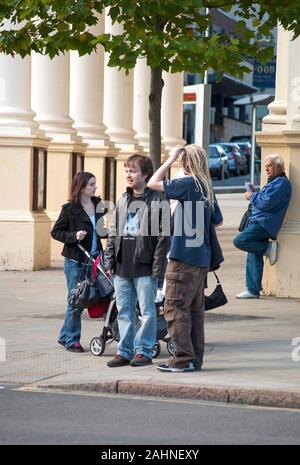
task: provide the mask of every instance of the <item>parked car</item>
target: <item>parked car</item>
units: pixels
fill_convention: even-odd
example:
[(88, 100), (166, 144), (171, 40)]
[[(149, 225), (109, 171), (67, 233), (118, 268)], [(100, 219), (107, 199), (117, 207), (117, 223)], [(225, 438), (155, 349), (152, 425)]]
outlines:
[(208, 149), (209, 161), (209, 168), (211, 177), (217, 176), (221, 180), (229, 177), (228, 162), (228, 157), (224, 149), (218, 144), (210, 144)]
[(239, 148), (241, 153), (246, 157), (248, 169), (248, 172), (250, 172), (251, 160), (251, 144), (248, 142), (235, 142), (235, 143)]
[(231, 143), (243, 142), (247, 142), (251, 143), (251, 135), (247, 135), (249, 136), (241, 135), (243, 136), (235, 136), (231, 137), (230, 142)]
[[(252, 139), (250, 135), (248, 136), (243, 135), (241, 136), (235, 136), (231, 137), (230, 141), (231, 143), (248, 142), (250, 145), (251, 148)], [(255, 153), (258, 158), (260, 159), (261, 157), (261, 147), (257, 145), (256, 145), (255, 149)]]
[(240, 176), (240, 174), (248, 174), (248, 168), (247, 161), (245, 155), (242, 154), (239, 148), (236, 144), (231, 143), (227, 143), (221, 142), (223, 143), (219, 143), (219, 144), (225, 151), (228, 157), (228, 167), (229, 173), (232, 173), (236, 175), (236, 176)]

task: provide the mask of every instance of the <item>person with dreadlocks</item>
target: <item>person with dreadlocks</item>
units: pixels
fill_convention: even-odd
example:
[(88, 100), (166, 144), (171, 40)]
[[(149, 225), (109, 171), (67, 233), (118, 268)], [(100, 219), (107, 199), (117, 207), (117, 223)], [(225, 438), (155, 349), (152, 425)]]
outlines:
[[(207, 155), (204, 149), (200, 145), (192, 144), (184, 147), (180, 146), (173, 148), (167, 161), (153, 174), (148, 183), (149, 188), (165, 193), (168, 199), (178, 200), (174, 215), (174, 228), (166, 275), (166, 292), (164, 310), (165, 318), (168, 325), (168, 332), (176, 347), (175, 355), (169, 358), (166, 364), (156, 366), (160, 371), (175, 372), (190, 372), (200, 370), (203, 364), (204, 344), (204, 291), (207, 273), (211, 263), (211, 250), (209, 236), (211, 222), (216, 226), (222, 225), (223, 219), (212, 188)], [(170, 167), (179, 158), (185, 175), (177, 179), (169, 180), (164, 179)]]

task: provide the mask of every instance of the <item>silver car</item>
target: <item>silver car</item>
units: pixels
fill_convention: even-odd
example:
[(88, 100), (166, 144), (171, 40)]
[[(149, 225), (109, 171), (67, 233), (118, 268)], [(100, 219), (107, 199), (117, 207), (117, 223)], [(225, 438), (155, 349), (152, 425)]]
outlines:
[(229, 177), (228, 164), (228, 157), (225, 152), (223, 148), (218, 144), (210, 144), (208, 149), (209, 161), (209, 168), (211, 176), (212, 177), (216, 176), (218, 179), (222, 180)]
[(219, 144), (225, 151), (228, 157), (228, 166), (229, 172), (235, 174), (236, 176), (240, 176), (242, 174), (246, 174), (248, 173), (248, 169), (247, 160), (245, 156), (241, 152), (239, 148), (236, 144), (232, 143), (227, 143), (221, 142), (223, 143), (219, 143)]

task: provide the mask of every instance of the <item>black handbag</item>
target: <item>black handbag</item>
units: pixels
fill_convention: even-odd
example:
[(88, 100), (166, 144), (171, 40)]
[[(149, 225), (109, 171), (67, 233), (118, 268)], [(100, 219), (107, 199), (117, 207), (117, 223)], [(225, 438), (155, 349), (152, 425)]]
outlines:
[(83, 309), (95, 304), (99, 302), (100, 298), (99, 294), (98, 287), (94, 279), (89, 275), (91, 270), (87, 266), (84, 279), (79, 281), (77, 287), (71, 290), (68, 300), (68, 304), (75, 308)]
[[(99, 296), (102, 300), (103, 299), (107, 297), (114, 292), (114, 289), (112, 280), (107, 276), (103, 266), (101, 262), (101, 259), (100, 254), (97, 259), (94, 261), (93, 270), (93, 277), (98, 290)], [(97, 272), (98, 269), (98, 274)]]
[(244, 231), (244, 230), (247, 226), (252, 210), (252, 207), (250, 203), (248, 207), (248, 208), (244, 214), (243, 215), (240, 224), (238, 228), (239, 233), (240, 232)]
[(217, 281), (217, 284), (215, 290), (209, 296), (205, 296), (205, 311), (206, 311), (225, 305), (228, 301), (226, 296), (222, 288), (222, 286), (215, 272), (214, 273), (215, 277)]

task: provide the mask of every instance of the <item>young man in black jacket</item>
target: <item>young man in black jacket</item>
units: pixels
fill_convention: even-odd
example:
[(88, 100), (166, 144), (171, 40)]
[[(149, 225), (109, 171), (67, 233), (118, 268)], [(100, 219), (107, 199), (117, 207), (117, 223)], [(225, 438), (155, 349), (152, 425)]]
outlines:
[[(128, 187), (125, 193), (123, 193), (117, 205), (114, 222), (110, 230), (105, 255), (105, 259), (108, 270), (114, 275), (114, 282), (118, 312), (118, 323), (120, 335), (120, 340), (117, 353), (113, 359), (108, 362), (108, 366), (117, 367), (129, 364), (133, 366), (144, 366), (152, 363), (152, 354), (156, 339), (156, 313), (155, 300), (158, 279), (164, 276), (166, 265), (166, 256), (169, 244), (169, 205), (164, 196), (165, 195), (147, 188), (147, 182), (153, 172), (152, 160), (147, 156), (133, 155), (125, 163), (125, 174)], [(141, 325), (136, 333), (136, 305), (138, 299), (141, 315)]]

